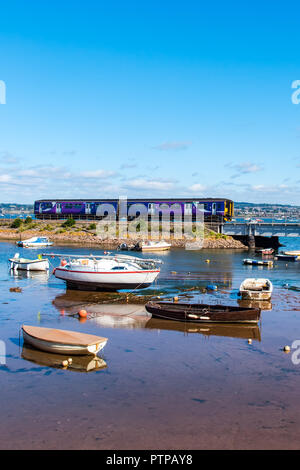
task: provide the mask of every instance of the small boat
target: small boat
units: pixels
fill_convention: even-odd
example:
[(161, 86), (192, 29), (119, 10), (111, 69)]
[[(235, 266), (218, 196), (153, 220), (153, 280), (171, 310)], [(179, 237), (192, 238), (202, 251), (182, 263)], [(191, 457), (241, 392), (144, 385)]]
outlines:
[(251, 308), (244, 308), (233, 306), (216, 305), (185, 303), (163, 301), (159, 302), (151, 301), (145, 305), (146, 310), (155, 318), (197, 323), (258, 323), (260, 318), (261, 309)]
[(14, 258), (9, 259), (10, 263), (10, 269), (14, 270), (14, 271), (18, 270), (31, 271), (45, 271), (49, 270), (49, 263), (48, 259), (43, 258), (40, 254), (37, 259), (32, 259), (20, 258), (20, 257), (19, 253), (15, 253)]
[(296, 251), (286, 251), (282, 253), (289, 256), (297, 256), (299, 259), (300, 255), (300, 251), (298, 250), (294, 250)]
[(142, 251), (146, 252), (151, 251), (163, 251), (168, 250), (171, 248), (171, 244), (168, 243), (163, 240), (159, 241), (155, 241), (147, 240), (149, 241), (142, 242), (140, 246)]
[(60, 354), (81, 355), (86, 355), (90, 354), (95, 355), (105, 346), (108, 340), (107, 338), (100, 337), (93, 335), (71, 331), (24, 325), (22, 327), (24, 341), (34, 347), (40, 350), (52, 353)]
[(273, 261), (267, 260), (262, 260), (248, 259), (244, 259), (243, 262), (243, 264), (248, 265), (253, 265), (264, 266), (273, 267)]
[(158, 265), (162, 262), (158, 260), (144, 259), (126, 255), (120, 255), (88, 256), (47, 254), (44, 256), (57, 256), (62, 258), (60, 266), (54, 269), (54, 276), (67, 282), (67, 287), (71, 289), (113, 291), (123, 289), (141, 289), (150, 286), (158, 276), (160, 272)]
[(42, 247), (49, 246), (53, 245), (53, 243), (49, 241), (50, 240), (46, 237), (32, 237), (32, 238), (25, 240), (16, 242), (17, 246), (22, 247), (28, 248), (31, 247)]
[(239, 291), (242, 299), (253, 300), (270, 300), (272, 295), (273, 290), (273, 286), (270, 280), (261, 278), (256, 279), (254, 278), (248, 278), (243, 281), (240, 286), (240, 290)]
[(298, 260), (298, 256), (296, 255), (289, 255), (282, 253), (280, 253), (276, 255), (276, 259), (280, 261), (289, 261), (294, 262)]
[(274, 249), (272, 248), (264, 248), (260, 249), (257, 249), (256, 252), (262, 255), (272, 255), (274, 253)]

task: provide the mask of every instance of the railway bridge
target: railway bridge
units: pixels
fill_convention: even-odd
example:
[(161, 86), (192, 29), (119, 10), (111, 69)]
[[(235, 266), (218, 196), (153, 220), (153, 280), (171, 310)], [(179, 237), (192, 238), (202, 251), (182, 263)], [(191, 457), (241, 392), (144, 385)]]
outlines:
[(279, 237), (300, 237), (300, 223), (278, 222), (226, 222), (219, 225), (219, 232), (223, 234), (231, 236), (242, 241), (250, 247), (260, 246), (263, 247), (274, 247), (276, 248), (280, 246)]

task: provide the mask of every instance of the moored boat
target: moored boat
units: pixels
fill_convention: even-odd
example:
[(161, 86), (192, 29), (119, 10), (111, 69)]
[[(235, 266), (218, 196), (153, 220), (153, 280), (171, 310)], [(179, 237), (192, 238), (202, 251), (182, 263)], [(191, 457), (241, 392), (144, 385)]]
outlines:
[(14, 270), (14, 271), (18, 270), (29, 271), (45, 271), (49, 270), (49, 263), (48, 259), (43, 258), (40, 254), (37, 259), (32, 259), (20, 258), (20, 257), (19, 253), (15, 253), (14, 258), (9, 259), (10, 263), (10, 269)]
[(264, 248), (260, 249), (257, 249), (256, 252), (262, 255), (272, 255), (274, 253), (274, 249), (272, 248)]
[(260, 318), (261, 309), (251, 308), (244, 308), (233, 306), (215, 305), (172, 302), (163, 301), (161, 302), (150, 301), (145, 305), (146, 310), (155, 318), (197, 323), (258, 323)]
[(24, 325), (22, 327), (24, 341), (34, 347), (40, 350), (52, 353), (60, 354), (81, 355), (86, 355), (90, 354), (95, 355), (106, 345), (108, 339), (103, 337), (71, 331)]
[(158, 241), (154, 241), (149, 240), (142, 242), (140, 245), (140, 249), (144, 252), (161, 251), (165, 251), (170, 249), (171, 248), (171, 244), (164, 241), (165, 240)]
[(28, 248), (35, 247), (42, 247), (49, 246), (53, 245), (53, 242), (49, 241), (50, 240), (46, 237), (32, 237), (32, 238), (21, 241), (23, 240), (16, 242), (17, 246), (22, 247)]
[(248, 278), (243, 281), (240, 286), (240, 290), (239, 291), (242, 299), (253, 300), (270, 300), (272, 295), (273, 289), (273, 285), (269, 279), (257, 278), (259, 279), (253, 278)]
[(249, 265), (265, 266), (272, 267), (273, 265), (273, 261), (269, 260), (262, 260), (248, 259), (244, 259), (242, 264)]
[(296, 262), (298, 260), (298, 256), (296, 255), (289, 255), (282, 253), (280, 253), (276, 255), (276, 259), (280, 261), (287, 261)]
[(300, 257), (300, 252), (299, 250), (295, 250), (293, 251), (284, 251), (283, 254), (289, 256), (297, 256), (298, 260)]
[[(159, 260), (146, 259), (123, 255), (108, 255), (102, 256), (86, 256), (56, 255), (60, 257), (64, 257), (61, 262), (61, 265), (54, 270), (55, 277), (64, 280), (69, 288), (85, 290), (106, 290), (135, 289), (141, 289), (149, 286), (153, 283), (160, 273), (160, 268), (157, 266), (162, 262)], [(55, 256), (53, 253), (48, 256)], [(65, 258), (69, 258), (67, 262)]]

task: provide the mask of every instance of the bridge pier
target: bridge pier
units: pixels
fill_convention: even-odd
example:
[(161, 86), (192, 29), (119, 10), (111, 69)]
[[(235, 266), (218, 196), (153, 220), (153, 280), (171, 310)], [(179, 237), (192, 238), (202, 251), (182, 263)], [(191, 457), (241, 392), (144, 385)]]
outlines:
[(272, 248), (277, 249), (281, 246), (282, 246), (279, 241), (279, 237), (276, 236), (272, 237), (268, 237), (249, 235), (232, 235), (233, 238), (240, 241), (245, 245), (249, 247), (249, 249), (255, 249), (256, 247), (263, 248)]

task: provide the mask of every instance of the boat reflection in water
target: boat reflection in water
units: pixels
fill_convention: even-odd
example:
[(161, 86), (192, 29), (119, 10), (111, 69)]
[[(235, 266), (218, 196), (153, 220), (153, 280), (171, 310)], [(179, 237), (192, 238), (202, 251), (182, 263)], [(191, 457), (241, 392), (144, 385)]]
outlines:
[(211, 336), (218, 336), (254, 340), (261, 341), (260, 328), (256, 325), (232, 324), (205, 324), (189, 323), (152, 318), (146, 323), (145, 328), (149, 329), (177, 331), (186, 334), (197, 333), (208, 337)]
[(27, 345), (23, 346), (22, 353), (22, 358), (28, 361), (33, 362), (42, 366), (52, 367), (57, 368), (62, 368), (62, 362), (67, 360), (71, 358), (72, 360), (71, 364), (68, 365), (67, 369), (78, 372), (83, 372), (98, 371), (107, 368), (107, 364), (103, 359), (98, 356), (70, 356), (58, 354), (44, 352), (30, 347)]
[[(181, 332), (185, 334), (192, 333), (198, 333), (207, 336), (220, 336), (245, 339), (251, 339), (261, 341), (260, 328), (256, 325), (242, 324), (201, 324), (189, 323), (167, 320), (154, 319), (145, 309), (144, 305), (111, 303), (101, 304), (100, 294), (83, 293), (76, 292), (63, 294), (58, 296), (54, 299), (53, 303), (57, 309), (67, 315), (76, 315), (80, 309), (85, 309), (88, 313), (88, 318), (100, 326), (114, 328), (122, 328), (127, 329), (142, 328), (155, 330), (167, 330)], [(97, 298), (99, 303), (95, 303)]]
[(75, 292), (74, 293), (66, 292), (68, 293), (57, 296), (53, 301), (54, 306), (62, 313), (66, 315), (77, 315), (79, 310), (85, 309), (88, 313), (88, 319), (103, 327), (118, 328), (125, 328), (129, 329), (138, 328), (143, 328), (151, 316), (151, 315), (146, 312), (144, 305), (126, 303), (121, 304), (116, 302), (114, 303), (101, 303), (101, 301), (108, 302), (99, 294), (94, 294), (87, 295), (83, 292)]
[(19, 271), (10, 270), (10, 275), (14, 277), (16, 280), (19, 279), (31, 279), (41, 283), (48, 282), (49, 278), (49, 271), (44, 272), (42, 271), (25, 271), (17, 270)]
[(238, 303), (240, 307), (247, 308), (258, 308), (262, 310), (272, 310), (272, 305), (271, 301), (264, 301), (240, 299), (238, 299)]

